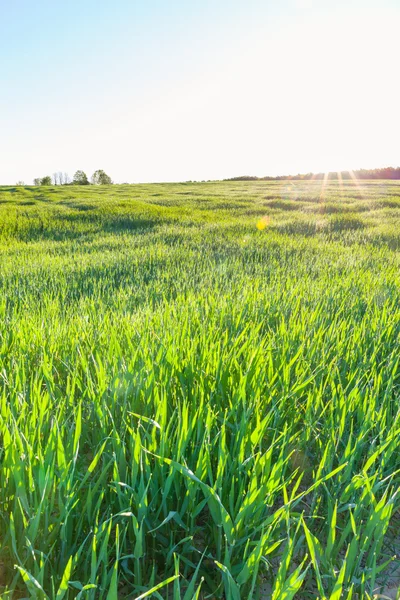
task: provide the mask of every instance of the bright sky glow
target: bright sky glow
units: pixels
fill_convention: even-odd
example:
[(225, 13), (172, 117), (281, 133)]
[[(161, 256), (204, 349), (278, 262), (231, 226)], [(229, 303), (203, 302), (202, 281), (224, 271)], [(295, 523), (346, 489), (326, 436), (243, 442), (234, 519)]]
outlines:
[(141, 0), (71, 0), (67, 3), (56, 0), (0, 0), (0, 184), (13, 184), (20, 179), (32, 184), (33, 178), (59, 171), (72, 173), (81, 168), (90, 175), (97, 167), (105, 170), (117, 182), (136, 182), (217, 179), (246, 174), (260, 176), (315, 171), (327, 171), (400, 165), (400, 34), (400, 0)]

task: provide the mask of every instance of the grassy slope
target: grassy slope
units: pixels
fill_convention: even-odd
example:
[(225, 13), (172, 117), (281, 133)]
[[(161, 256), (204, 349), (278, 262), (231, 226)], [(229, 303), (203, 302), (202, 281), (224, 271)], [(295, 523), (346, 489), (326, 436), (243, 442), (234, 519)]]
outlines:
[[(199, 598), (257, 598), (265, 579), (274, 598), (367, 597), (381, 580), (378, 567), (390, 558), (392, 534), (398, 509), (399, 464), (400, 184), (385, 182), (330, 184), (321, 192), (321, 182), (241, 182), (94, 187), (0, 188), (0, 589), (5, 597), (40, 597), (75, 598), (81, 585), (97, 585), (82, 591), (81, 598), (131, 598), (174, 575), (180, 576), (159, 591), (159, 597), (194, 599), (202, 581)], [(264, 214), (271, 218), (265, 229), (255, 227)]]

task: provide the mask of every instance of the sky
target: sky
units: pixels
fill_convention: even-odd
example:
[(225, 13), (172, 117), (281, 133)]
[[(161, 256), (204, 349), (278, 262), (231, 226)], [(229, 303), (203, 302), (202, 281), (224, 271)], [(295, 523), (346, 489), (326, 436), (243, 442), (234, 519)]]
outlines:
[(68, 0), (0, 0), (0, 184), (32, 183), (33, 178), (62, 171), (72, 175), (80, 168), (90, 176), (96, 169), (104, 169), (115, 182), (157, 182), (219, 179), (242, 175), (279, 175), (400, 165), (400, 0)]

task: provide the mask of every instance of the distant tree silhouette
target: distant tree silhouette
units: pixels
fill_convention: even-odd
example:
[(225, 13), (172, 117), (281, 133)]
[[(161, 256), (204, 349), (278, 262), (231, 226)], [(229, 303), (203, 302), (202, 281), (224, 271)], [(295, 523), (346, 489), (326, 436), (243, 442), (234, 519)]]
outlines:
[[(336, 172), (329, 172), (328, 177), (329, 180), (336, 180), (340, 179), (347, 180), (355, 178), (358, 179), (385, 179), (400, 180), (400, 167), (386, 167), (388, 168), (366, 170), (362, 169), (354, 171), (341, 171), (340, 175)], [(326, 178), (326, 173), (319, 173), (315, 174), (311, 173), (306, 174), (286, 175), (273, 177), (271, 176), (260, 177), (248, 176), (239, 176), (228, 179), (225, 181), (236, 181), (269, 180), (320, 180)]]

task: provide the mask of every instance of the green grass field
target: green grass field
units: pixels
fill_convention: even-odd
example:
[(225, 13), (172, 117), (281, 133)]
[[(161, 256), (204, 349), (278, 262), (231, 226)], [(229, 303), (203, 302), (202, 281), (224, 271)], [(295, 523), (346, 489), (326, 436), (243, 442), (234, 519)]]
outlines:
[(388, 181), (331, 183), (257, 181), (91, 187), (0, 187), (0, 598), (115, 600), (124, 598), (262, 600), (367, 598), (395, 584), (400, 502), (400, 184)]

